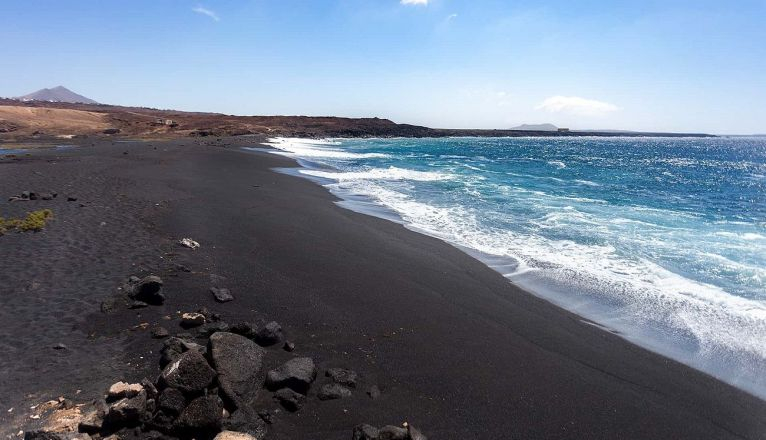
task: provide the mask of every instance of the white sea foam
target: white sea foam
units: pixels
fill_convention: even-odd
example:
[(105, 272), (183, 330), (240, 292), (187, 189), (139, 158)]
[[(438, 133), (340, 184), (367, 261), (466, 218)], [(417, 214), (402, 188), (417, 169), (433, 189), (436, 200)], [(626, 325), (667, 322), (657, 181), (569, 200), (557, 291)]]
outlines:
[(298, 171), (302, 174), (310, 176), (331, 179), (343, 182), (349, 181), (373, 179), (380, 180), (401, 180), (424, 181), (434, 181), (447, 180), (453, 178), (452, 174), (437, 172), (411, 170), (391, 166), (388, 168), (373, 168), (365, 171), (345, 172), (335, 172), (319, 170), (304, 169)]
[(322, 158), (333, 159), (352, 159), (375, 158), (385, 158), (390, 156), (382, 153), (355, 153), (345, 151), (332, 147), (340, 143), (330, 140), (318, 140), (291, 138), (272, 138), (263, 144), (274, 147), (281, 154), (292, 157), (296, 157), (312, 159)]

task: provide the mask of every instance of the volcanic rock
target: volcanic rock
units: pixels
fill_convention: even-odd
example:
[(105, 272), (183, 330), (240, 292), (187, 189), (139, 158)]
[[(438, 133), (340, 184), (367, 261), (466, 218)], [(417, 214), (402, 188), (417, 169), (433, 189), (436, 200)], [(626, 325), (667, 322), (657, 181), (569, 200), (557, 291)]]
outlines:
[(161, 375), (161, 381), (166, 386), (176, 388), (187, 394), (194, 394), (202, 392), (205, 388), (211, 384), (216, 375), (216, 373), (208, 364), (204, 356), (196, 350), (189, 350), (179, 356), (177, 360), (167, 365)]
[(336, 383), (332, 384), (326, 384), (321, 387), (317, 397), (321, 400), (332, 400), (346, 398), (351, 396), (352, 394), (351, 390), (344, 386)]
[(353, 388), (357, 387), (356, 386), (357, 378), (357, 373), (351, 370), (339, 368), (331, 368), (326, 371), (325, 375), (330, 378), (333, 382)]
[(288, 387), (299, 393), (306, 394), (311, 384), (316, 379), (316, 368), (312, 359), (307, 357), (293, 358), (278, 368), (268, 372), (266, 380), (266, 385), (268, 389), (273, 390)]
[(296, 392), (289, 388), (283, 388), (274, 393), (274, 398), (287, 410), (293, 412), (298, 411), (302, 406), (306, 396)]
[(234, 300), (233, 296), (227, 288), (218, 288), (212, 287), (210, 290), (214, 297), (217, 302), (222, 303), (228, 302)]
[(219, 398), (214, 395), (210, 395), (195, 398), (182, 412), (176, 422), (176, 427), (181, 431), (193, 435), (198, 438), (205, 434), (212, 434), (217, 432), (221, 429), (222, 413), (223, 406)]
[(213, 366), (218, 374), (218, 382), (222, 393), (226, 400), (237, 408), (242, 406), (254, 398), (258, 388), (256, 380), (261, 368), (265, 351), (251, 340), (237, 334), (224, 332), (218, 332), (210, 336), (208, 350)]
[(255, 340), (259, 345), (264, 346), (268, 346), (273, 345), (281, 341), (283, 337), (282, 329), (280, 325), (276, 322), (272, 321), (267, 324), (261, 329), (257, 332)]

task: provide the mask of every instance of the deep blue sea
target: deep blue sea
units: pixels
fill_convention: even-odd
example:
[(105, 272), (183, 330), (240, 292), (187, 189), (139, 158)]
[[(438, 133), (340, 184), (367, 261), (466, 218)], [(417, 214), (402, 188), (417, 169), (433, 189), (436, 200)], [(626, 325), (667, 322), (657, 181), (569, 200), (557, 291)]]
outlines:
[(269, 144), (285, 155), (299, 159), (304, 168), (290, 171), (314, 179), (344, 199), (342, 206), (402, 222), (406, 227), (446, 240), (481, 259), (515, 283), (630, 340), (712, 374), (765, 398), (766, 394), (766, 138), (662, 138), (532, 137), (504, 138), (273, 140)]

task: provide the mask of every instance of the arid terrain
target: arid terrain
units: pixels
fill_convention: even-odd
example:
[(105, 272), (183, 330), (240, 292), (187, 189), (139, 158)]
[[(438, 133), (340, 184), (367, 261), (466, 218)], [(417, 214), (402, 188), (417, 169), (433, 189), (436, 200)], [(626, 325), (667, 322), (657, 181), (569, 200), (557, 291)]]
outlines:
[[(213, 113), (187, 112), (96, 104), (81, 104), (0, 99), (0, 142), (16, 142), (89, 136), (93, 137), (116, 136), (122, 137), (160, 139), (193, 136), (232, 136), (250, 134), (301, 137), (427, 137), (462, 136), (616, 136), (629, 134), (616, 132), (563, 132), (512, 130), (436, 129), (420, 126), (396, 123), (387, 119), (295, 116), (236, 116)], [(707, 136), (698, 134), (629, 133), (633, 136), (680, 135)]]

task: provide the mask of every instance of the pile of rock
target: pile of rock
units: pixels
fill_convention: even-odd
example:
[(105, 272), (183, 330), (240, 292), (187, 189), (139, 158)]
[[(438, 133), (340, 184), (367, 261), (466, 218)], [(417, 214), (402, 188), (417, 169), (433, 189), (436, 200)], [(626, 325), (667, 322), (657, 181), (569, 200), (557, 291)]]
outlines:
[[(183, 330), (174, 336), (165, 328), (155, 327), (151, 333), (153, 338), (162, 339), (159, 363), (162, 371), (156, 381), (144, 380), (140, 383), (117, 382), (110, 387), (105, 397), (82, 407), (77, 432), (64, 434), (42, 431), (27, 432), (26, 439), (58, 439), (103, 437), (174, 439), (259, 440), (266, 436), (268, 424), (273, 422), (271, 412), (256, 410), (259, 395), (265, 389), (273, 393), (273, 400), (289, 412), (299, 411), (312, 396), (321, 401), (350, 398), (358, 384), (358, 374), (350, 369), (332, 368), (325, 370), (325, 381), (316, 393), (309, 393), (317, 378), (317, 367), (311, 357), (293, 357), (264, 374), (262, 370), (268, 347), (282, 346), (285, 351), (294, 352), (295, 344), (285, 340), (283, 329), (277, 322), (272, 321), (260, 327), (250, 323), (226, 324), (219, 315), (203, 308), (195, 312), (181, 313), (179, 324)], [(165, 300), (162, 279), (156, 276), (137, 277), (132, 276), (122, 288), (133, 305), (162, 304)], [(353, 429), (353, 440), (426, 440), (419, 431), (405, 423), (404, 427), (388, 426), (379, 429), (369, 425), (360, 425)], [(210, 288), (214, 299), (223, 303), (234, 299), (231, 293), (225, 288)], [(373, 400), (381, 394), (376, 385), (367, 392)]]
[(27, 190), (29, 191), (24, 191), (20, 194), (10, 197), (9, 201), (23, 201), (46, 200), (52, 200), (56, 198), (58, 194), (55, 192), (44, 192), (40, 193), (33, 191)]

